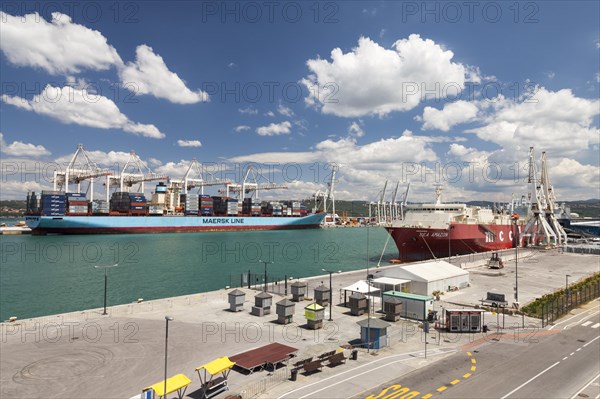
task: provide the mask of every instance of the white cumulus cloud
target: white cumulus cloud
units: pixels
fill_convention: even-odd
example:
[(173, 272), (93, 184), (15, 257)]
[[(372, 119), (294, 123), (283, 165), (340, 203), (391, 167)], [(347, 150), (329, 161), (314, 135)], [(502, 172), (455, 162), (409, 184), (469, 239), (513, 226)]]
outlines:
[(307, 60), (307, 66), (312, 73), (301, 81), (308, 88), (310, 95), (304, 100), (308, 105), (320, 108), (323, 113), (346, 117), (358, 117), (366, 115), (375, 115), (382, 116), (395, 111), (410, 111), (426, 98), (425, 91), (439, 98), (458, 93), (464, 88), (466, 69), (462, 64), (452, 62), (453, 52), (442, 48), (431, 39), (422, 39), (418, 34), (412, 34), (406, 39), (396, 41), (391, 49), (387, 49), (365, 36), (359, 39), (358, 46), (345, 54), (339, 47), (331, 51), (331, 61), (319, 58)]
[(37, 157), (52, 154), (44, 146), (21, 142), (22, 141), (14, 141), (9, 144), (5, 142), (4, 138), (3, 133), (0, 133), (0, 151), (5, 154), (9, 156), (16, 156)]
[(600, 144), (600, 130), (594, 126), (593, 118), (600, 114), (600, 101), (596, 99), (588, 99), (577, 97), (568, 89), (564, 89), (554, 92), (541, 87), (536, 87), (534, 91), (525, 95), (522, 100), (518, 102), (502, 97), (495, 99), (487, 113), (480, 117), (484, 125), (466, 131), (470, 133), (474, 133), (481, 139), (495, 143), (506, 149), (516, 149), (521, 143), (525, 149), (533, 145), (555, 155), (571, 155), (596, 145)]
[(27, 14), (23, 16), (13, 16), (4, 12), (0, 12), (2, 24), (0, 39), (0, 47), (10, 63), (19, 66), (26, 66), (43, 69), (52, 75), (78, 73), (83, 69), (106, 70), (115, 65), (122, 65), (122, 61), (114, 47), (108, 44), (107, 40), (100, 32), (72, 22), (70, 16), (56, 12), (52, 13), (52, 18), (49, 23), (37, 13)]
[(251, 129), (250, 126), (244, 125), (239, 125), (235, 129), (234, 128), (235, 132), (240, 133), (244, 131), (250, 130)]
[(151, 124), (141, 124), (132, 121), (120, 111), (115, 103), (106, 97), (67, 86), (61, 88), (47, 85), (41, 93), (35, 96), (30, 100), (13, 96), (3, 95), (2, 100), (6, 103), (39, 114), (51, 117), (65, 124), (74, 124), (103, 129), (120, 129), (126, 132), (141, 136), (160, 139), (166, 137), (157, 127)]
[(177, 145), (180, 147), (201, 147), (202, 145), (200, 141), (198, 140), (177, 140)]
[(209, 101), (209, 94), (201, 90), (193, 91), (189, 89), (181, 78), (175, 73), (170, 71), (161, 56), (154, 53), (153, 49), (146, 45), (139, 45), (136, 50), (136, 61), (127, 63), (119, 72), (121, 80), (125, 87), (138, 93), (152, 95), (158, 98), (165, 99), (173, 103), (182, 104), (191, 104), (201, 102)]
[(271, 123), (267, 126), (258, 127), (256, 130), (256, 133), (261, 136), (269, 136), (282, 135), (289, 134), (291, 130), (291, 124), (288, 120), (280, 123)]
[(428, 130), (437, 129), (443, 131), (448, 131), (454, 126), (458, 124), (468, 122), (474, 120), (478, 111), (476, 104), (461, 100), (456, 102), (445, 104), (442, 110), (439, 110), (428, 106), (424, 108), (422, 119), (424, 123), (423, 122), (422, 130)]

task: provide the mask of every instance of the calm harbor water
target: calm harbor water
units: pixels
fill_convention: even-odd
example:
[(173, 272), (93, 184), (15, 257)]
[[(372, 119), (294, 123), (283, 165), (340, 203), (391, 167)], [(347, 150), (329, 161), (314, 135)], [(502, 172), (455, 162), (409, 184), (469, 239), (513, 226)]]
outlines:
[[(118, 263), (118, 267), (108, 269), (108, 305), (113, 305), (134, 302), (138, 297), (147, 300), (209, 291), (240, 284), (240, 274), (245, 272), (264, 273), (264, 264), (258, 260), (274, 262), (268, 265), (269, 280), (290, 277), (298, 278), (324, 274), (321, 269), (349, 271), (365, 268), (367, 263), (367, 234), (369, 238), (368, 249), (371, 267), (376, 265), (386, 244), (387, 234), (383, 228), (337, 228), (291, 231), (234, 232), (138, 235), (47, 236), (15, 235), (0, 236), (0, 321), (12, 316), (24, 318), (102, 307), (103, 301), (104, 280), (102, 269), (94, 269), (95, 265), (112, 265)], [(383, 261), (398, 256), (395, 244), (389, 239)]]

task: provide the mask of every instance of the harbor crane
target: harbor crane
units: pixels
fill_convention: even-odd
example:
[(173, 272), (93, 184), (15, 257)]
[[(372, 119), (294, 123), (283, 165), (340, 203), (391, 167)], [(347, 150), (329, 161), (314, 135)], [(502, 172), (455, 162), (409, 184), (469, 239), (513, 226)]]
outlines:
[(531, 202), (530, 217), (522, 232), (521, 237), (526, 238), (529, 245), (559, 245), (567, 240), (566, 233), (563, 228), (559, 225), (554, 212), (556, 199), (549, 178), (545, 152), (541, 155), (541, 175), (538, 180), (538, 172), (534, 157), (534, 149), (530, 146), (529, 157), (529, 169), (528, 182), (530, 185), (530, 192), (529, 196)]
[(320, 207), (324, 213), (328, 213), (329, 209), (329, 205), (331, 204), (332, 214), (332, 218), (335, 224), (336, 215), (334, 190), (336, 179), (336, 175), (340, 167), (336, 164), (330, 164), (332, 169), (330, 181), (327, 184), (327, 189), (324, 191), (318, 190), (314, 195), (315, 201), (315, 205), (314, 212), (319, 211)]
[(252, 165), (248, 165), (244, 178), (241, 184), (229, 182), (225, 183), (225, 188), (218, 191), (222, 194), (225, 194), (225, 196), (229, 197), (231, 193), (235, 194), (239, 199), (243, 199), (246, 194), (250, 194), (249, 198), (253, 197), (258, 200), (258, 193), (263, 190), (284, 189), (288, 189), (287, 185), (272, 183), (274, 182), (258, 183), (258, 176)]
[(557, 242), (555, 243), (559, 245), (567, 242), (567, 234), (563, 228), (559, 223), (556, 216), (557, 206), (557, 200), (554, 191), (554, 189), (550, 181), (546, 156), (546, 152), (542, 152), (541, 159), (541, 179), (542, 185), (546, 199), (545, 218), (556, 235)]
[[(93, 201), (94, 191), (94, 179), (99, 177), (112, 175), (112, 171), (108, 169), (99, 168), (96, 163), (91, 160), (89, 155), (85, 150), (82, 144), (78, 144), (77, 148), (71, 160), (64, 171), (54, 171), (53, 190), (60, 191), (69, 192), (69, 184), (77, 184), (77, 192), (81, 192), (81, 182), (89, 180), (87, 190), (90, 196), (90, 201)], [(83, 158), (83, 163), (78, 165), (77, 161), (80, 156)]]
[[(199, 187), (200, 189), (200, 194), (204, 194), (204, 186), (214, 186), (231, 184), (231, 180), (224, 180), (215, 178), (210, 174), (210, 180), (204, 180), (202, 170), (202, 165), (198, 162), (196, 158), (193, 158), (183, 179), (183, 193), (187, 194), (190, 190)], [(172, 181), (173, 183), (177, 183), (181, 184), (181, 182)]]
[[(119, 187), (120, 192), (124, 191), (125, 187), (130, 188), (137, 184), (138, 184), (137, 192), (144, 192), (144, 183), (146, 182), (160, 180), (168, 180), (168, 176), (152, 172), (144, 163), (136, 153), (135, 151), (131, 151), (129, 159), (125, 164), (119, 176), (107, 176), (107, 181), (106, 200), (110, 201), (110, 187)], [(132, 171), (127, 170), (132, 169)]]

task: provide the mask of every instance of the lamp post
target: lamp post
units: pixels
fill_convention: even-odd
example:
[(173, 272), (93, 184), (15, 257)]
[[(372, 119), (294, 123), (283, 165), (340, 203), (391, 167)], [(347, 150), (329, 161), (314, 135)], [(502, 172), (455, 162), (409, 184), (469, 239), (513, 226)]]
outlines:
[(565, 276), (566, 278), (565, 293), (566, 297), (567, 307), (569, 303), (569, 288), (568, 279), (572, 276), (568, 274)]
[(266, 293), (267, 289), (267, 265), (273, 263), (272, 261), (268, 261), (258, 260), (259, 263), (264, 263), (264, 268), (265, 266), (264, 273), (264, 290)]
[(452, 229), (455, 227), (449, 224), (448, 227), (448, 248), (448, 261), (450, 264), (451, 260), (451, 239), (450, 235), (451, 229)]
[(104, 310), (102, 314), (103, 315), (107, 315), (107, 270), (108, 268), (117, 267), (118, 265), (119, 264), (116, 264), (112, 265), (103, 265), (105, 266), (95, 265), (94, 267), (95, 269), (104, 268)]
[(167, 391), (167, 363), (168, 337), (169, 321), (173, 321), (174, 319), (173, 317), (169, 316), (165, 316), (166, 324), (165, 346), (165, 358), (164, 379), (164, 387), (163, 394), (166, 399)]
[(519, 300), (518, 297), (518, 249), (520, 242), (519, 238), (518, 223), (518, 218), (519, 220), (518, 214), (513, 214), (513, 219), (515, 227), (515, 245), (514, 243), (515, 249), (515, 293), (514, 295), (515, 301), (518, 305)]
[(332, 274), (335, 273), (341, 273), (341, 270), (335, 271), (331, 271), (324, 269), (321, 270), (329, 274), (330, 280), (329, 288), (330, 290), (329, 295), (329, 299), (330, 313), (328, 321), (333, 321), (332, 318)]

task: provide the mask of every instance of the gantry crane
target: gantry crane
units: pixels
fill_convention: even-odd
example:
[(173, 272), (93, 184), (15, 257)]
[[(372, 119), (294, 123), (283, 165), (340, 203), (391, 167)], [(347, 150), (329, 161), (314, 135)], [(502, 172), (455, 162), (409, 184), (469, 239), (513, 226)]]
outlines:
[[(82, 144), (78, 144), (77, 148), (71, 160), (64, 171), (54, 171), (53, 188), (55, 190), (69, 192), (69, 183), (77, 184), (77, 192), (81, 192), (81, 182), (89, 180), (87, 191), (89, 192), (90, 200), (91, 202), (93, 200), (94, 192), (94, 178), (112, 175), (112, 172), (108, 169), (99, 168), (90, 158), (88, 154), (85, 150)], [(81, 165), (77, 165), (77, 160), (80, 155), (85, 162)]]
[(271, 182), (263, 183), (258, 183), (258, 176), (252, 165), (248, 165), (244, 178), (241, 184), (227, 182), (224, 189), (218, 191), (228, 197), (231, 194), (235, 194), (239, 199), (243, 199), (248, 193), (250, 197), (258, 198), (259, 191), (279, 189), (288, 189), (286, 185)]

